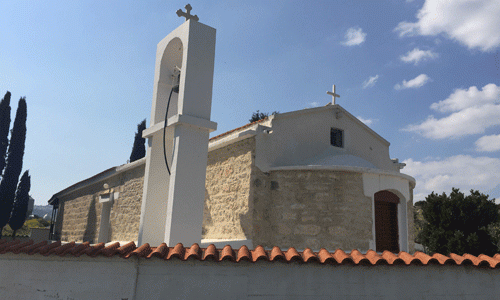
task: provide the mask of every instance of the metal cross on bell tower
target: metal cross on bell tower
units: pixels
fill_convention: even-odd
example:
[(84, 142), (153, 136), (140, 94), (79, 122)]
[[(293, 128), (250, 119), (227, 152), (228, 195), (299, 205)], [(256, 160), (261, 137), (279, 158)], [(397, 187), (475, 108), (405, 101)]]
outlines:
[(191, 5), (189, 4), (188, 4), (185, 6), (186, 12), (184, 12), (180, 9), (176, 11), (176, 14), (180, 17), (185, 17), (185, 19), (186, 21), (190, 19), (194, 20), (195, 21), (199, 21), (199, 19), (197, 15), (191, 15), (190, 12), (192, 9)]
[(327, 94), (332, 96), (332, 104), (335, 105), (336, 103), (335, 104), (336, 100), (336, 97), (339, 97), (340, 99), (340, 95), (336, 94), (335, 84), (334, 86), (333, 84), (332, 88), (332, 92), (327, 91), (326, 94), (327, 92)]

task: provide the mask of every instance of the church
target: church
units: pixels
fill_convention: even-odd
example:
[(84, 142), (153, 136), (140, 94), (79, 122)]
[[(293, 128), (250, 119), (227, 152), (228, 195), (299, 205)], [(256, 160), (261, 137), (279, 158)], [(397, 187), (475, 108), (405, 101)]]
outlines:
[(414, 252), (412, 197), (415, 180), (399, 171), (405, 166), (389, 156), (390, 143), (336, 103), (337, 94), (333, 85), (332, 102), (325, 106), (271, 115), (264, 119), (209, 138), (218, 125), (210, 120), (215, 44), (215, 29), (190, 19), (158, 43), (153, 101), (150, 125), (142, 134), (148, 139), (147, 157), (134, 162), (111, 168), (56, 193), (48, 202), (54, 207), (54, 225), (50, 232), (53, 240), (87, 242), (133, 241), (153, 245), (178, 243), (237, 247), (244, 245), (251, 248), (256, 246), (306, 249), (348, 249)]
[(217, 129), (217, 124), (210, 120), (215, 43), (215, 29), (198, 22), (198, 17), (190, 14), (191, 7), (187, 4), (186, 11), (176, 11), (187, 20), (158, 44), (152, 109), (149, 127), (142, 134), (149, 141), (146, 157), (130, 163), (108, 169), (56, 193), (48, 202), (53, 206), (51, 241), (0, 240), (0, 269), (12, 271), (0, 273), (0, 290), (6, 299), (247, 299), (401, 299), (430, 298), (495, 299), (500, 292), (499, 281), (500, 253), (493, 257), (436, 253), (431, 256), (414, 250), (412, 199), (415, 179), (400, 172), (405, 165), (389, 157), (389, 142), (376, 133), (336, 103), (337, 91), (326, 92), (334, 98), (327, 106), (276, 114), (210, 138), (209, 134)]

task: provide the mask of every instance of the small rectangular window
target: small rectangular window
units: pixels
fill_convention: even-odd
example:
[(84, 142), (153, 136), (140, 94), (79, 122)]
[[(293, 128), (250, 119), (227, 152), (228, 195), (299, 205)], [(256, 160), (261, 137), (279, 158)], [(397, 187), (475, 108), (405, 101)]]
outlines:
[(338, 129), (334, 128), (331, 128), (331, 145), (337, 147), (343, 148), (343, 130)]

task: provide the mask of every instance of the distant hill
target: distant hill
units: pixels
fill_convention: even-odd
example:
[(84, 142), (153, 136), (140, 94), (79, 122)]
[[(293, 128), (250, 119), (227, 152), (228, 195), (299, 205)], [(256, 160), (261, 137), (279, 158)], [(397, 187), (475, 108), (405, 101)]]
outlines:
[(40, 205), (34, 205), (34, 207), (32, 213), (33, 215), (37, 215), (41, 217), (42, 217), (47, 214), (50, 216), (51, 216), (53, 207), (51, 206), (53, 205), (44, 205), (46, 206)]

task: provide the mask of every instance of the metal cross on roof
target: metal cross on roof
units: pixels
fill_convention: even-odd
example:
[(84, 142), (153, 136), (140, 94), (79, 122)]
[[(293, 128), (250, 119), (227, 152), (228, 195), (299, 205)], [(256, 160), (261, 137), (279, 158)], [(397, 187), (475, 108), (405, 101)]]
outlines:
[(335, 91), (335, 85), (333, 85), (332, 90), (332, 92), (327, 91), (326, 94), (327, 92), (327, 94), (332, 96), (332, 104), (335, 105), (336, 97), (339, 97), (340, 99), (340, 95), (336, 94)]
[(176, 11), (176, 13), (178, 16), (179, 17), (185, 17), (185, 19), (186, 21), (190, 19), (191, 19), (195, 21), (199, 21), (199, 19), (197, 15), (191, 15), (190, 12), (192, 9), (191, 5), (189, 4), (188, 4), (185, 6), (186, 12), (184, 12), (180, 9)]

